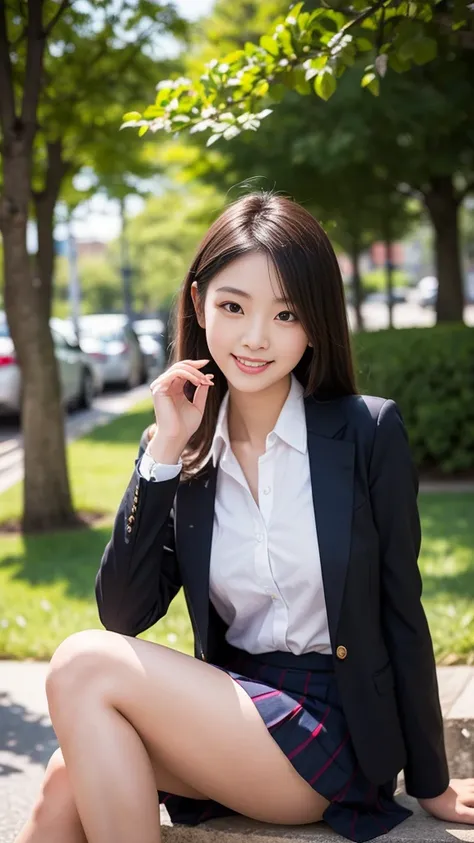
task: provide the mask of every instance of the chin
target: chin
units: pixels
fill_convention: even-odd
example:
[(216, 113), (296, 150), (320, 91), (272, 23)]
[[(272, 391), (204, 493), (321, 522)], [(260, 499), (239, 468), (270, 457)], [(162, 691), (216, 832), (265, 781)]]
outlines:
[(247, 375), (243, 373), (237, 376), (233, 373), (232, 378), (226, 374), (227, 383), (233, 390), (244, 393), (255, 393), (270, 389), (283, 379), (287, 378), (289, 373), (284, 372), (278, 375), (273, 374), (271, 377), (262, 375)]

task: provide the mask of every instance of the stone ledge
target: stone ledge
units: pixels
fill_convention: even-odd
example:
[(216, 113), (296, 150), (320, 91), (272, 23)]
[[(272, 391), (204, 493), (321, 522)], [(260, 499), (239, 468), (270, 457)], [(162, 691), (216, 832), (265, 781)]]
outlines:
[[(250, 836), (253, 843), (283, 843), (288, 840), (294, 843), (341, 843), (346, 839), (335, 833), (325, 822), (302, 826), (280, 826), (257, 822), (240, 816), (216, 819), (193, 827), (182, 825), (172, 825), (164, 807), (162, 813), (162, 843), (244, 843)], [(474, 843), (474, 826), (449, 824), (436, 820), (421, 809), (416, 800), (400, 793), (397, 799), (412, 810), (415, 814), (385, 835), (375, 839), (381, 843), (385, 841), (392, 843), (454, 843), (458, 840), (467, 843)]]

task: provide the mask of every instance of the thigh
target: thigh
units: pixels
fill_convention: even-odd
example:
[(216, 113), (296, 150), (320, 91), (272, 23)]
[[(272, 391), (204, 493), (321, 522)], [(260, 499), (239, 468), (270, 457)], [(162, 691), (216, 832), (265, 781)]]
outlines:
[[(269, 733), (253, 702), (243, 689), (223, 671), (197, 659), (160, 645), (101, 630), (93, 630), (72, 636), (61, 645), (53, 658), (52, 671), (61, 670), (72, 660), (81, 674), (81, 663), (88, 672), (88, 688), (98, 687), (106, 702), (116, 708), (134, 727), (142, 739), (155, 767), (165, 769), (199, 793), (249, 817), (273, 823), (306, 823), (318, 821), (329, 803), (299, 775)], [(157, 781), (158, 789), (174, 791)]]

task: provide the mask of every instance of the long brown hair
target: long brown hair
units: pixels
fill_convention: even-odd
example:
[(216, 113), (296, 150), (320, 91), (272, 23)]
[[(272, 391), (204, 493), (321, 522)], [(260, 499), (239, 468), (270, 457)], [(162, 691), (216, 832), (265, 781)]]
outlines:
[(183, 457), (184, 474), (192, 475), (210, 451), (220, 405), (227, 388), (227, 381), (211, 357), (204, 328), (199, 327), (191, 295), (191, 285), (196, 281), (199, 297), (204, 301), (208, 284), (215, 275), (234, 260), (249, 252), (262, 252), (267, 254), (276, 268), (282, 295), (297, 315), (312, 347), (308, 347), (293, 372), (304, 388), (306, 396), (311, 395), (322, 400), (357, 394), (341, 272), (332, 246), (324, 230), (307, 210), (288, 198), (264, 191), (251, 193), (230, 204), (211, 226), (199, 246), (181, 289), (175, 313), (175, 333), (172, 362), (187, 359), (210, 359), (210, 363), (203, 371), (214, 373), (214, 386), (209, 392), (201, 425), (190, 441)]

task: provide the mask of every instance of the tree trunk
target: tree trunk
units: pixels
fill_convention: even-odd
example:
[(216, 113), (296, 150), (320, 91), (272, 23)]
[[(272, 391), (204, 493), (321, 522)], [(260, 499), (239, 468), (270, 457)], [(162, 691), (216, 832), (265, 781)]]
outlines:
[(360, 259), (360, 250), (359, 245), (356, 239), (354, 238), (351, 251), (352, 269), (352, 282), (353, 302), (355, 317), (356, 329), (361, 332), (364, 328), (363, 318), (361, 309), (362, 299), (362, 288), (359, 263)]
[(425, 194), (425, 203), (435, 231), (435, 249), (436, 271), (438, 282), (438, 293), (436, 309), (438, 322), (463, 321), (464, 296), (460, 252), (458, 218), (459, 199), (456, 194), (451, 175), (432, 179), (430, 191)]
[(72, 505), (65, 458), (64, 415), (60, 400), (60, 381), (49, 324), (51, 304), (51, 284), (32, 273), (26, 246), (26, 229), (30, 199), (30, 163), (27, 151), (19, 153), (17, 148), (12, 156), (4, 149), (4, 193), (1, 214), (4, 251), (5, 287), (5, 308), (22, 375), (22, 431), (24, 436), (25, 464), (23, 524), (23, 532), (30, 533), (54, 529), (78, 523)]

